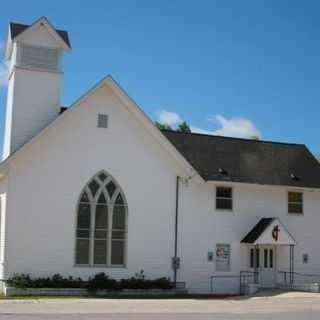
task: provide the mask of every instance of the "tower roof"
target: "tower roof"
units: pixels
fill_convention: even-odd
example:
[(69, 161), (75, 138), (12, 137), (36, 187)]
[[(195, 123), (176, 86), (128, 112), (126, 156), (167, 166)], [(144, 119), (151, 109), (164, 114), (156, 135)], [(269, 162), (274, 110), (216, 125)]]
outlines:
[[(11, 22), (9, 26), (11, 40), (15, 39), (15, 38), (31, 26), (32, 25), (20, 24), (22, 23)], [(68, 32), (64, 30), (60, 30), (56, 29), (55, 30), (61, 38), (66, 44), (70, 49), (71, 47), (70, 41), (69, 39)]]
[(42, 17), (33, 23), (34, 24), (29, 25), (13, 22), (9, 23), (9, 30), (8, 37), (6, 45), (6, 52), (5, 56), (8, 61), (11, 55), (13, 46), (13, 42), (17, 42), (21, 40), (25, 35), (31, 32), (40, 26), (45, 26), (46, 28), (56, 40), (62, 48), (67, 50), (71, 49), (71, 45), (67, 31), (55, 29), (50, 23), (46, 17)]

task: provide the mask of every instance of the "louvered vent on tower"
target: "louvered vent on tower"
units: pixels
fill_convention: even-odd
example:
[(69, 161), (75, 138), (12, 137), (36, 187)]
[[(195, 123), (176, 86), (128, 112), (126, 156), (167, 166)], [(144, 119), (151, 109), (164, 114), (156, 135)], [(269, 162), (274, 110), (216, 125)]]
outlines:
[(23, 67), (32, 68), (36, 68), (45, 70), (56, 71), (60, 71), (59, 62), (59, 50), (55, 49), (41, 47), (27, 46), (22, 46), (20, 52), (20, 57), (18, 57), (18, 66)]

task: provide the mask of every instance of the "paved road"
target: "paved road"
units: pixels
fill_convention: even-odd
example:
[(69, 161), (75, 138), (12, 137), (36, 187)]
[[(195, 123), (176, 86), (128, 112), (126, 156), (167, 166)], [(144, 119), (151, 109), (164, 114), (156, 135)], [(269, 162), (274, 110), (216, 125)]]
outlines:
[(7, 320), (98, 320), (193, 320), (249, 320), (253, 319), (266, 320), (296, 320), (305, 319), (316, 320), (320, 319), (320, 294), (301, 295), (291, 296), (282, 295), (276, 296), (265, 296), (246, 299), (204, 300), (199, 299), (177, 300), (154, 300), (78, 299), (57, 299), (35, 300), (0, 300), (0, 319)]
[(283, 313), (261, 314), (243, 314), (239, 315), (233, 314), (221, 314), (217, 313), (213, 314), (207, 314), (203, 313), (197, 314), (146, 314), (148, 313), (142, 314), (60, 314), (56, 315), (50, 314), (27, 314), (23, 315), (19, 314), (1, 314), (0, 319), (7, 320), (252, 320), (302, 320), (306, 319), (311, 320), (316, 320), (320, 319), (320, 312), (289, 312)]
[(25, 315), (1, 315), (0, 319), (9, 320), (71, 320), (249, 320), (253, 319), (258, 320), (305, 320), (303, 319), (318, 320), (320, 315), (320, 314), (286, 313), (287, 314), (261, 315), (244, 315), (240, 317), (236, 316), (204, 314), (163, 314), (165, 315), (157, 314), (144, 314), (126, 315), (124, 314), (120, 315), (116, 314), (100, 315), (95, 314), (79, 315), (61, 315), (61, 314), (57, 316), (53, 315), (31, 315), (33, 314)]

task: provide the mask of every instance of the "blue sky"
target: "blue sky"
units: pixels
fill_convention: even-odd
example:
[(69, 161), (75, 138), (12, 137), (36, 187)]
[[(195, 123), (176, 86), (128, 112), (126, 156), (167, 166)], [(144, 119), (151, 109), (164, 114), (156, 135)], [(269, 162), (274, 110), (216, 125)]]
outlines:
[[(265, 140), (305, 143), (316, 155), (320, 155), (320, 45), (319, 41), (320, 27), (320, 1), (252, 0), (215, 1), (189, 0), (109, 1), (49, 1), (29, 0), (25, 1), (7, 1), (1, 5), (0, 18), (0, 42), (5, 40), (9, 21), (31, 23), (41, 16), (47, 16), (54, 26), (69, 31), (73, 50), (65, 56), (64, 64), (63, 105), (68, 105), (107, 74), (111, 74), (152, 119), (160, 119), (174, 124), (185, 119), (196, 131), (239, 136), (258, 134)], [(3, 82), (0, 91), (0, 140), (2, 144), (5, 107), (6, 88)], [(0, 65), (0, 82), (3, 69)]]

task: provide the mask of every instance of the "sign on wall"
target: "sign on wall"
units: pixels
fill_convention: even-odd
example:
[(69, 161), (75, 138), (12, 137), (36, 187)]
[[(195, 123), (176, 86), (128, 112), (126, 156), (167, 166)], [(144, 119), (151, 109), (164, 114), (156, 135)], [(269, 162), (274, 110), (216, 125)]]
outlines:
[(231, 248), (229, 244), (217, 244), (216, 247), (216, 256), (215, 271), (230, 271), (230, 260)]

